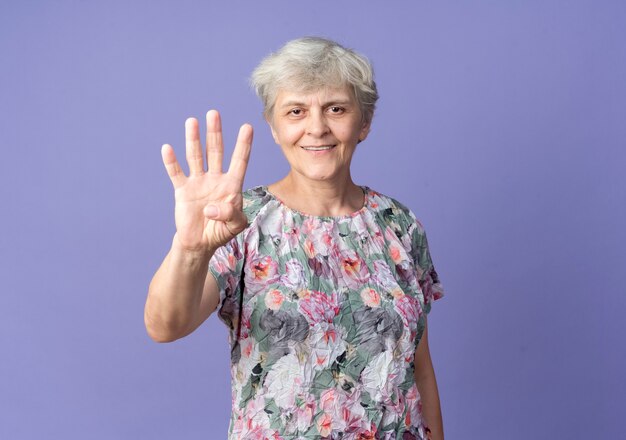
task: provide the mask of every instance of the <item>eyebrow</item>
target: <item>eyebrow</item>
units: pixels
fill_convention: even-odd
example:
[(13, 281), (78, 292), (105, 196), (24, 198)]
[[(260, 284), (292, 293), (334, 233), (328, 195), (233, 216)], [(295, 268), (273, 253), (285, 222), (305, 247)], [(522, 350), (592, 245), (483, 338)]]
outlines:
[[(332, 99), (322, 103), (322, 107), (327, 107), (333, 105), (343, 105), (345, 106), (351, 104), (351, 100), (347, 99)], [(299, 100), (295, 99), (287, 101), (280, 106), (280, 108), (295, 106), (307, 106), (307, 104)]]

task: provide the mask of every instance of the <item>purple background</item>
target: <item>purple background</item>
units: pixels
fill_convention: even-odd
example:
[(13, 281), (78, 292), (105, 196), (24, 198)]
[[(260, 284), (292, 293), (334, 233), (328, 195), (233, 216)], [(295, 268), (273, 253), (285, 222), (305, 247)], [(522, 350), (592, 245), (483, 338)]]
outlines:
[(262, 57), (291, 38), (311, 34), (331, 37), (366, 54), (374, 62), (381, 98), (370, 139), (360, 145), (353, 164), (355, 180), (401, 200), (415, 211), (428, 230), (433, 257), (448, 294), (430, 314), (431, 348), (439, 380), (447, 439), (622, 438), (626, 403), (625, 297), (626, 226), (626, 5), (620, 1), (343, 2), (178, 1), (92, 2), (77, 1), (3, 2), (0, 6), (0, 122), (1, 160), (0, 431), (1, 439), (225, 439), (230, 406), (227, 335), (224, 325), (213, 316), (192, 336), (167, 346), (150, 342), (143, 327), (143, 307), (149, 280), (168, 249), (173, 232), (173, 192), (160, 160), (159, 145), (168, 141), (183, 155), (183, 119), (217, 108), (222, 112), (227, 146), (231, 149), (238, 126), (247, 120), (257, 128), (246, 186), (271, 183), (288, 170), (260, 115), (261, 105), (247, 86), (247, 76)]

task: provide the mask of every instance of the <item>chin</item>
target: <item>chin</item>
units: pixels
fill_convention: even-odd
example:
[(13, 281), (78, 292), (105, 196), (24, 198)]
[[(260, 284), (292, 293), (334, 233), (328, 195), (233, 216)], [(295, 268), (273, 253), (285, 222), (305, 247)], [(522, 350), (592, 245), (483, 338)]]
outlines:
[(324, 174), (311, 174), (306, 176), (308, 179), (318, 181), (323, 181), (330, 180), (332, 177), (332, 175)]
[(301, 176), (309, 180), (322, 182), (336, 179), (342, 176), (349, 176), (350, 172), (349, 168), (345, 170), (341, 167), (332, 166), (328, 166), (329, 164), (302, 164), (293, 170)]

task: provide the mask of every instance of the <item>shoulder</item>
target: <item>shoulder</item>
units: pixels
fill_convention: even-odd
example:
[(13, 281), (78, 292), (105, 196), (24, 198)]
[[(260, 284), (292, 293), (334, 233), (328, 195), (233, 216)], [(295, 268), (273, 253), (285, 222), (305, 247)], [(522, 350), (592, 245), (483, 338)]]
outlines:
[(265, 186), (258, 186), (251, 188), (242, 193), (243, 199), (243, 211), (247, 218), (249, 223), (253, 222), (263, 208), (267, 206), (273, 199), (271, 195), (267, 190)]
[(423, 225), (416, 217), (412, 210), (405, 205), (394, 198), (386, 195), (367, 187), (364, 187), (368, 194), (370, 207), (377, 212), (378, 216), (383, 218), (385, 222), (393, 224), (410, 233), (416, 230), (423, 233)]

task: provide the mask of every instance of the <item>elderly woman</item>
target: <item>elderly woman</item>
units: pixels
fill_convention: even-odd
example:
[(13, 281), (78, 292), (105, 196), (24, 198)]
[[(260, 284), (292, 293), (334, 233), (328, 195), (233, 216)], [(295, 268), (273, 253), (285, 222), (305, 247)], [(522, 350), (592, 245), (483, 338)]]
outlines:
[(367, 138), (378, 96), (371, 66), (363, 56), (323, 38), (295, 39), (263, 60), (252, 74), (252, 83), (264, 105), (264, 114), (276, 143), (281, 147), (291, 169), (280, 181), (241, 192), (252, 141), (252, 126), (242, 125), (227, 173), (222, 170), (223, 150), (220, 117), (216, 111), (207, 112), (206, 168), (196, 119), (186, 120), (186, 154), (190, 176), (185, 176), (169, 144), (162, 148), (163, 161), (175, 189), (175, 233), (170, 251), (151, 281), (145, 311), (145, 321), (149, 335), (158, 342), (174, 341), (192, 332), (215, 311), (228, 327), (231, 348), (232, 410), (229, 439), (443, 439), (442, 419), (435, 376), (429, 352), (426, 315), (442, 291), (430, 257), (424, 230), (411, 211), (393, 199), (352, 181), (350, 167), (357, 144)]

